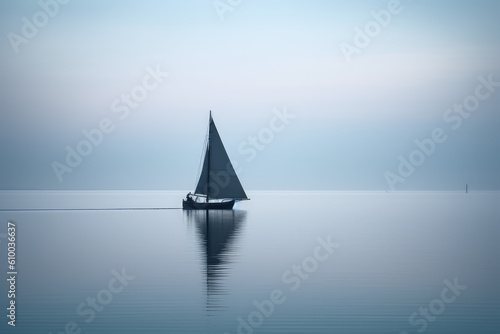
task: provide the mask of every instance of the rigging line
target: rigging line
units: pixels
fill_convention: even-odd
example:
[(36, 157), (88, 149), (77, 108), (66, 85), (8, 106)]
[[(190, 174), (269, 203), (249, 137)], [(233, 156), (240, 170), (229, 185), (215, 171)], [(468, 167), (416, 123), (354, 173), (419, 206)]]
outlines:
[(179, 210), (183, 208), (42, 208), (40, 209), (0, 209), (0, 212), (13, 212), (34, 211), (126, 211), (149, 210)]
[(208, 138), (209, 128), (210, 124), (209, 123), (202, 149), (202, 153), (200, 159), (199, 166), (197, 174), (198, 174), (196, 179), (193, 190), (194, 189), (196, 190), (202, 170), (203, 166), (204, 158), (205, 158), (206, 148), (208, 144)]

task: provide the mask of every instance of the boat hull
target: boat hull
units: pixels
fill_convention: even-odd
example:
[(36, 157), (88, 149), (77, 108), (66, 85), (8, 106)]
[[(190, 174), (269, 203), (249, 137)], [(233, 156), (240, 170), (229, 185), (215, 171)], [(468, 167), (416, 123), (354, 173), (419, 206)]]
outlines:
[(211, 202), (207, 203), (205, 202), (201, 202), (189, 201), (183, 200), (183, 209), (188, 210), (230, 210), (234, 207), (235, 200), (228, 201), (222, 202)]

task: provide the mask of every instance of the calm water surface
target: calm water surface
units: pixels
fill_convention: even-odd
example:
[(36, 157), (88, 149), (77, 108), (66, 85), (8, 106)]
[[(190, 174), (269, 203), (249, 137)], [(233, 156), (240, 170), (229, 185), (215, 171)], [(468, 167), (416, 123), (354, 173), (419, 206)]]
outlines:
[[(4, 276), (7, 271), (7, 220), (17, 224), (16, 328), (8, 327), (5, 306), (0, 327), (2, 333), (340, 333), (500, 333), (500, 193), (470, 193), (284, 192), (250, 192), (251, 201), (239, 203), (234, 211), (185, 211), (178, 209), (185, 192), (0, 192), (0, 209), (18, 209), (14, 211), (0, 211), (0, 259)], [(8, 306), (6, 279), (0, 285), (1, 305)], [(115, 209), (111, 210), (78, 210), (38, 211), (32, 209)]]

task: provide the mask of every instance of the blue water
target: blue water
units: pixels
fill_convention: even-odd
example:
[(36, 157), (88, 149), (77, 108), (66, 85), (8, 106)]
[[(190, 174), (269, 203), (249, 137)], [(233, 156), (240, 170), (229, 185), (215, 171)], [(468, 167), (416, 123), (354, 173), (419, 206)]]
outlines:
[[(500, 192), (457, 193), (435, 192), (398, 193), (356, 192), (248, 192), (252, 200), (239, 203), (234, 211), (185, 211), (178, 209), (185, 192), (0, 192), (0, 244), (0, 264), (5, 276), (7, 271), (7, 221), (15, 222), (17, 230), (16, 328), (7, 325), (8, 285), (5, 279), (0, 284), (0, 297), (2, 310), (1, 333), (295, 333), (500, 333)], [(105, 209), (101, 210), (37, 210), (33, 209)]]

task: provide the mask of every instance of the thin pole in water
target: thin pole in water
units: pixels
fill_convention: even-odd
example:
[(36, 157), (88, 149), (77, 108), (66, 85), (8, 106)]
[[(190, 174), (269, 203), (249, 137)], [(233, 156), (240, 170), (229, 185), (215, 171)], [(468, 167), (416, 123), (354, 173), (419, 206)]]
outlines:
[(468, 193), (468, 184), (466, 184), (466, 193)]

